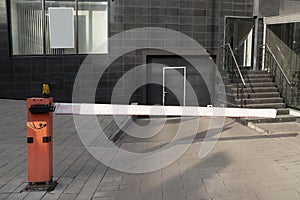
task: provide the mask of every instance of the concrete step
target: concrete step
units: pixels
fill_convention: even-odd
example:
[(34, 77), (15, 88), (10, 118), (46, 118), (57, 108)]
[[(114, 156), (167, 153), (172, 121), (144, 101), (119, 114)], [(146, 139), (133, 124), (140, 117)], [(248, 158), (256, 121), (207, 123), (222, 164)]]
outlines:
[(272, 78), (272, 76), (271, 75), (266, 73), (267, 74), (244, 74), (243, 77), (246, 78)]
[(272, 79), (270, 78), (245, 78), (245, 82), (248, 83), (259, 83), (268, 82), (272, 82)]
[[(262, 93), (243, 93), (243, 98), (273, 98), (280, 97), (280, 94), (277, 92), (264, 92)], [(231, 95), (236, 97), (237, 95), (237, 93), (234, 93)]]
[[(267, 74), (244, 74), (242, 73), (243, 78), (246, 79), (266, 79), (273, 80), (271, 75), (266, 73)], [(228, 74), (221, 77), (233, 78), (231, 79), (236, 79), (236, 75), (234, 74)], [(240, 79), (239, 75), (238, 78), (239, 79)]]
[[(276, 83), (270, 82), (265, 82), (251, 83), (246, 82), (246, 86), (245, 86), (246, 88), (259, 87), (276, 87), (275, 84)], [(241, 88), (242, 86), (242, 84), (238, 84), (240, 85)], [(234, 84), (233, 85), (234, 87)]]
[(272, 108), (278, 109), (285, 108), (285, 103), (265, 103), (263, 104), (248, 104), (243, 106), (243, 107), (248, 108)]
[(244, 75), (249, 74), (268, 74), (268, 72), (267, 71), (255, 70), (256, 71), (252, 70), (242, 70), (241, 68), (241, 72), (243, 75), (246, 74)]
[[(263, 83), (274, 83), (273, 85), (275, 85), (275, 83), (273, 82), (271, 78), (250, 78), (244, 77), (244, 80), (246, 84), (250, 84)], [(243, 83), (242, 82), (240, 79), (236, 80), (237, 79), (232, 80), (230, 79), (225, 80), (227, 81), (231, 84)]]
[[(243, 105), (256, 104), (261, 104), (278, 103), (283, 103), (283, 99), (279, 97), (275, 98), (253, 98), (243, 99), (242, 102), (243, 100)], [(241, 104), (241, 99), (236, 99), (237, 104)]]
[(297, 120), (297, 117), (289, 115), (279, 115), (275, 118), (243, 118), (239, 119), (239, 122), (245, 125), (246, 125), (250, 122), (255, 123), (272, 123), (289, 122), (293, 122)]
[(226, 85), (230, 84), (230, 81), (228, 77), (222, 77), (223, 84)]
[(289, 115), (290, 113), (289, 109), (277, 109), (277, 115)]
[(252, 72), (253, 67), (249, 66), (245, 66), (241, 65), (239, 67), (241, 71), (250, 71), (251, 70)]
[[(268, 93), (273, 92), (271, 93), (278, 92), (278, 89), (275, 87), (254, 87), (252, 88), (244, 88), (243, 92), (246, 93)], [(231, 89), (233, 93), (237, 93), (237, 88), (231, 88)], [(241, 87), (240, 89), (239, 87), (239, 91), (242, 91)]]
[[(230, 79), (230, 74), (227, 80), (232, 81), (233, 83), (226, 85), (225, 88), (227, 92), (226, 96), (227, 100), (227, 105), (234, 107), (238, 107), (243, 100), (243, 108), (254, 108), (258, 109), (265, 108), (273, 108), (277, 109), (277, 116), (275, 119), (271, 118), (241, 118), (237, 120), (246, 126), (250, 121), (250, 124), (261, 123), (270, 123), (287, 122), (291, 122), (296, 121), (296, 117), (289, 115), (289, 110), (284, 108), (286, 105), (283, 101), (274, 82), (272, 82), (272, 76), (265, 71), (242, 70), (243, 78), (245, 79), (246, 85), (243, 91), (243, 99), (237, 99), (237, 92), (238, 90), (235, 81), (242, 82), (234, 76), (233, 79)], [(240, 83), (239, 91), (242, 91)]]

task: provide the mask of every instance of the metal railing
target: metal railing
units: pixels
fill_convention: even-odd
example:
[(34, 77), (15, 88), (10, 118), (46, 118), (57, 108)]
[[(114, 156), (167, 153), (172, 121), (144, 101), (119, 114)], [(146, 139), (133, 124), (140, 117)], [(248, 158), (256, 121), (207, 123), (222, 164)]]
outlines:
[[(228, 43), (220, 47), (224, 50), (220, 52), (224, 53), (223, 54), (222, 56), (223, 60), (223, 70), (227, 72), (229, 74), (230, 82), (232, 83), (236, 83), (237, 91), (237, 99), (240, 99), (240, 107), (243, 107), (243, 101), (244, 89), (246, 85), (245, 80), (243, 76), (235, 56), (232, 48), (230, 44)], [(240, 87), (241, 84), (241, 89)]]
[(289, 79), (282, 66), (271, 49), (266, 43), (265, 45), (261, 45), (260, 47), (263, 51), (263, 55), (264, 59), (263, 60), (264, 70), (267, 70), (271, 75), (278, 88), (280, 94), (282, 98), (284, 98), (285, 103), (290, 106), (295, 107), (292, 105), (296, 102), (297, 104), (297, 96), (295, 95), (294, 86), (293, 82)]

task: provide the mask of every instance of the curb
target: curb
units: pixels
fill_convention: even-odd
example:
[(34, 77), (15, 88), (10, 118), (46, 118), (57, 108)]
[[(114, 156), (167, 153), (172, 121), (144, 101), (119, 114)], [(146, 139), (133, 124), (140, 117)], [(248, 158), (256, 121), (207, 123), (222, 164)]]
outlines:
[(270, 131), (259, 127), (254, 124), (255, 123), (249, 122), (248, 121), (247, 127), (251, 128), (252, 129), (261, 134), (270, 134)]

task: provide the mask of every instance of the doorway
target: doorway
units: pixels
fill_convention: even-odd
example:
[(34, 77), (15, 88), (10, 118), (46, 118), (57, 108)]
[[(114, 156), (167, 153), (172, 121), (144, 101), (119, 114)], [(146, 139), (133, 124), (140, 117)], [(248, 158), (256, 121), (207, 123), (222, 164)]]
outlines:
[(164, 106), (185, 106), (186, 102), (186, 67), (184, 66), (182, 67), (164, 67), (163, 70), (163, 92), (162, 97), (163, 97), (162, 101)]
[(226, 26), (224, 28), (224, 44), (225, 44), (229, 43), (231, 46), (233, 50), (235, 56), (237, 60), (239, 66), (244, 67), (248, 67), (252, 66), (253, 58), (252, 60), (253, 54), (254, 33), (253, 35), (254, 27), (254, 19), (249, 17), (242, 17), (226, 16), (225, 18), (225, 22)]
[[(209, 86), (213, 91), (215, 85), (214, 79), (215, 75), (214, 68), (207, 64), (206, 63), (207, 57), (200, 58), (198, 57), (190, 56), (191, 61), (193, 59), (197, 60), (200, 64), (194, 66), (180, 56), (176, 55), (159, 55), (160, 51), (156, 54), (147, 54), (145, 61), (148, 65), (146, 68), (146, 75), (148, 84), (145, 86), (145, 105), (163, 105), (164, 91), (167, 92), (165, 98), (165, 105), (184, 106), (205, 106), (213, 104), (208, 88)], [(210, 77), (211, 82), (207, 84), (202, 77), (203, 76)], [(203, 74), (200, 74), (195, 67), (204, 68)], [(186, 86), (184, 86), (184, 78), (186, 81)], [(165, 74), (165, 83), (164, 82), (164, 72)], [(164, 83), (165, 85), (168, 87), (164, 87)], [(183, 98), (184, 94), (186, 98)], [(177, 96), (179, 100), (176, 100)]]

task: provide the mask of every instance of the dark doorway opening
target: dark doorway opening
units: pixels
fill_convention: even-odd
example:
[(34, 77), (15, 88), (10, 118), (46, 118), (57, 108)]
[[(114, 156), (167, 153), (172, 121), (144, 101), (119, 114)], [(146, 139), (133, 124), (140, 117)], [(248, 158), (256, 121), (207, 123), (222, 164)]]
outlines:
[(253, 62), (254, 32), (254, 24), (255, 22), (253, 18), (247, 17), (225, 17), (225, 33), (224, 37), (225, 44), (228, 43), (230, 44), (233, 50), (239, 66), (244, 67), (248, 67), (252, 66)]
[[(172, 70), (165, 72), (167, 77), (166, 78), (165, 83), (167, 87), (165, 89), (166, 94), (165, 99), (165, 105), (170, 105), (174, 106), (183, 105), (184, 88), (185, 86), (185, 105), (190, 106), (204, 106), (211, 105), (212, 101), (206, 84), (201, 75), (190, 63), (181, 57), (176, 55), (147, 55), (146, 59), (147, 67), (146, 71), (147, 75), (147, 82), (151, 82), (162, 83), (160, 84), (148, 84), (146, 87), (146, 105), (163, 105), (164, 91), (163, 84), (164, 86), (163, 80), (164, 82), (163, 75), (164, 67), (171, 68), (179, 68)], [(187, 69), (186, 70), (186, 86), (183, 85), (183, 68)], [(198, 67), (206, 67), (208, 72), (207, 76), (212, 76), (211, 79), (213, 79), (214, 74), (209, 71), (210, 70), (208, 66), (195, 66)], [(196, 100), (192, 99), (192, 93), (194, 93), (196, 97)], [(174, 73), (175, 70), (178, 73)], [(182, 76), (178, 76), (180, 73)]]

